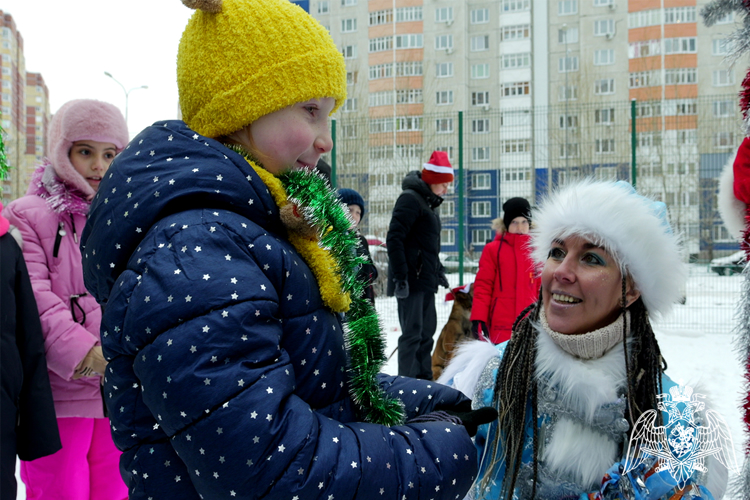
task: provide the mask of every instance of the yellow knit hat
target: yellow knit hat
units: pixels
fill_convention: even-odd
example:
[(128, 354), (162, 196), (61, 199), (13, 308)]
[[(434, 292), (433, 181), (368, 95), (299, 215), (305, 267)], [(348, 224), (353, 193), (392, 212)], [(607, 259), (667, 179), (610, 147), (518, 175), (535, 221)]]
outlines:
[(180, 41), (177, 63), (177, 79), (183, 119), (190, 128), (205, 136), (214, 138), (237, 131), (263, 116), (293, 104), (315, 98), (332, 97), (336, 102), (333, 113), (346, 99), (346, 72), (344, 60), (326, 29), (302, 9), (286, 0), (181, 0), (189, 7), (198, 8), (189, 21)]

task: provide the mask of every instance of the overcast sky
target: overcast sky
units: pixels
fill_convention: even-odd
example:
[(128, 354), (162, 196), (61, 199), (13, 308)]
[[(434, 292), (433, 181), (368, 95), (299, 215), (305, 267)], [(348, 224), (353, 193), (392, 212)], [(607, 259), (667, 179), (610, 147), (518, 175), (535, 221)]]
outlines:
[(192, 12), (178, 0), (0, 0), (0, 9), (6, 14), (11, 14), (23, 38), (27, 71), (41, 73), (49, 90), (50, 108), (53, 113), (65, 102), (79, 98), (93, 98), (109, 102), (119, 107), (125, 114), (125, 91), (103, 72), (108, 71), (128, 89), (145, 85), (150, 88), (131, 91), (129, 98), (129, 126), (131, 138), (154, 121), (176, 118), (178, 106), (176, 79), (176, 56), (179, 39)]

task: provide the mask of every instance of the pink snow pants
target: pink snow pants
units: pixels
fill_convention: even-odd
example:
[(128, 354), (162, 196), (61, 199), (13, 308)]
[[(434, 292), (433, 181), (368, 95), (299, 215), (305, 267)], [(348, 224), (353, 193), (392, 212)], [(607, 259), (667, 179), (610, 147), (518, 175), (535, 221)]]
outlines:
[(27, 500), (122, 500), (127, 498), (127, 488), (119, 474), (119, 458), (121, 453), (115, 448), (111, 435), (108, 418), (57, 418), (62, 445), (62, 449), (52, 455), (28, 462), (22, 460), (20, 472), (21, 478), (26, 486)]

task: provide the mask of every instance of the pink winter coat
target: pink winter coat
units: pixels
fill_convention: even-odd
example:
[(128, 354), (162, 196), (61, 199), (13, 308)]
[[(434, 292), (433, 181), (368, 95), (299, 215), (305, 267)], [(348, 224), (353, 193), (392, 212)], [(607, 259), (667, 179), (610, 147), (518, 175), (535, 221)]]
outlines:
[[(10, 203), (2, 213), (21, 231), (23, 239), (23, 253), (29, 273), (41, 320), (49, 375), (57, 417), (104, 418), (100, 385), (101, 377), (91, 377), (72, 380), (75, 367), (81, 362), (92, 347), (99, 344), (99, 331), (101, 320), (101, 310), (94, 298), (88, 295), (83, 281), (82, 262), (79, 240), (86, 221), (89, 204), (83, 195), (69, 188), (57, 178), (51, 165), (47, 161), (34, 172), (27, 195)], [(81, 308), (74, 311), (80, 322), (85, 312), (85, 321), (82, 325), (74, 321), (71, 307), (74, 299)], [(58, 231), (63, 232), (56, 258), (53, 253)]]
[(541, 281), (536, 275), (528, 246), (530, 239), (529, 235), (504, 232), (503, 236), (498, 234), (492, 242), (486, 245), (480, 258), (478, 271), (474, 283), (474, 295), (470, 320), (484, 321), (490, 332), (489, 337), (492, 342), (497, 344), (510, 339), (512, 325), (519, 314), (528, 306), (537, 300)]

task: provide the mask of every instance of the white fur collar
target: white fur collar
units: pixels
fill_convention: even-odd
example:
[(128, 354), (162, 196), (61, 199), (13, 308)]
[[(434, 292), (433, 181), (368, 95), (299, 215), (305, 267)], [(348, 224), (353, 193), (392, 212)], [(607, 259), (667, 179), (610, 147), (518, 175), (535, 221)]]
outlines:
[[(567, 389), (559, 393), (564, 406), (575, 409), (587, 422), (591, 422), (596, 410), (604, 404), (614, 402), (626, 388), (626, 375), (623, 346), (620, 342), (598, 359), (585, 360), (574, 357), (561, 349), (539, 325), (535, 325), (537, 333), (536, 377), (543, 376), (555, 387)], [(553, 474), (571, 478), (576, 483), (586, 487), (600, 482), (605, 472), (618, 458), (618, 445), (609, 436), (562, 415), (556, 423), (551, 437), (544, 450), (542, 459)]]

